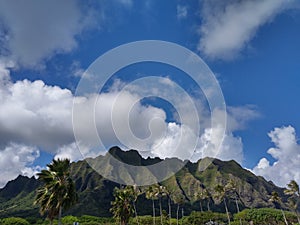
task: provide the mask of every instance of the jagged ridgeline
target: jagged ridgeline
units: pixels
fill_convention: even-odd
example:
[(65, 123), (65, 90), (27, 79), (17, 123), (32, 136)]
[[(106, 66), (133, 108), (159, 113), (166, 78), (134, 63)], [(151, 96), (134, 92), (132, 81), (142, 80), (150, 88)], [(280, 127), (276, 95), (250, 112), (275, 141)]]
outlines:
[[(206, 158), (194, 163), (188, 162), (174, 175), (160, 183), (171, 191), (171, 198), (180, 195), (185, 199), (184, 208), (186, 214), (188, 214), (193, 210), (200, 210), (199, 202), (195, 195), (205, 189), (211, 193), (211, 197), (205, 200), (202, 205), (205, 211), (210, 201), (210, 209), (216, 211), (223, 211), (223, 207), (214, 197), (214, 187), (219, 184), (224, 185), (230, 180), (234, 181), (236, 190), (239, 196), (238, 203), (241, 209), (245, 208), (262, 207), (273, 207), (269, 200), (270, 195), (274, 191), (278, 192), (280, 197), (285, 199), (283, 189), (276, 186), (271, 182), (267, 182), (263, 177), (256, 176), (249, 171), (242, 168), (239, 164), (234, 161), (221, 161), (217, 159), (210, 159)], [(132, 171), (126, 171), (126, 167), (114, 167), (110, 164), (111, 156), (100, 156), (94, 159), (90, 159), (82, 161), (75, 162), (71, 164), (71, 174), (75, 182), (79, 197), (79, 203), (66, 213), (78, 216), (82, 215), (111, 216), (109, 211), (111, 202), (113, 199), (113, 191), (115, 187), (120, 187), (120, 185), (104, 178), (92, 169), (91, 164), (99, 169), (106, 170), (104, 174), (112, 173), (127, 181), (133, 180), (135, 175)], [(38, 207), (33, 205), (34, 198), (36, 189), (41, 185), (39, 181), (34, 178), (29, 178), (22, 176), (18, 176), (15, 180), (8, 182), (6, 186), (0, 190), (0, 217), (9, 217), (13, 216), (28, 217), (39, 217)], [(153, 165), (164, 160), (156, 158), (143, 159), (136, 150), (124, 151), (117, 147), (114, 147), (109, 150), (110, 154), (120, 161), (135, 166), (142, 166)], [(152, 205), (151, 201), (146, 199), (144, 195), (140, 195), (137, 204), (137, 209), (140, 215), (147, 214), (152, 215)], [(145, 171), (145, 179), (154, 179), (159, 171), (151, 170)], [(236, 213), (235, 198), (229, 201), (229, 209), (232, 213)], [(199, 169), (200, 165), (205, 164), (205, 160), (213, 162), (203, 171)], [(167, 198), (163, 200), (163, 208), (167, 210), (168, 205)], [(177, 159), (165, 159), (171, 161), (181, 162)]]

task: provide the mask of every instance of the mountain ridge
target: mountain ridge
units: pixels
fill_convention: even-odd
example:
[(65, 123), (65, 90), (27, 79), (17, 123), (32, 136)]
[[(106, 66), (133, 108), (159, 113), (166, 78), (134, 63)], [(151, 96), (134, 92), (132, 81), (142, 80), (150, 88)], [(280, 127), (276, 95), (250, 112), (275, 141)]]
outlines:
[[(238, 163), (233, 160), (227, 161), (222, 161), (218, 159), (205, 158), (195, 162), (186, 161), (182, 169), (172, 176), (159, 183), (172, 190), (173, 195), (182, 195), (186, 202), (184, 206), (187, 213), (193, 210), (199, 210), (199, 201), (195, 197), (195, 193), (200, 191), (204, 188), (209, 189), (213, 196), (214, 187), (218, 184), (225, 185), (229, 180), (233, 180), (237, 185), (236, 189), (240, 197), (239, 204), (240, 208), (271, 207), (275, 206), (269, 202), (269, 197), (273, 191), (278, 192), (281, 197), (285, 200), (283, 189), (266, 180), (262, 177), (254, 175), (252, 172), (241, 167)], [(110, 203), (113, 199), (113, 189), (120, 186), (119, 184), (106, 179), (94, 170), (86, 160), (82, 160), (71, 164), (70, 172), (79, 195), (79, 203), (67, 213), (74, 215), (81, 215), (86, 214), (98, 216), (111, 216), (109, 211)], [(8, 182), (0, 191), (0, 217), (11, 216), (18, 216), (22, 217), (33, 216), (38, 216), (38, 206), (32, 206), (36, 188), (41, 185), (41, 182), (33, 177), (29, 178), (22, 176), (18, 176), (15, 180)], [(146, 166), (165, 161), (176, 162), (174, 158), (164, 160), (157, 158), (149, 158), (145, 159), (135, 150), (124, 151), (117, 147), (113, 147), (108, 150), (109, 154), (118, 160), (136, 166)], [(141, 214), (152, 214), (151, 202), (143, 195), (138, 198), (137, 207)], [(132, 172), (123, 168), (112, 168), (108, 171), (116, 174), (121, 172), (130, 179), (136, 176)], [(215, 211), (223, 211), (223, 206), (213, 197), (208, 200), (212, 203), (211, 208)], [(232, 198), (228, 200), (230, 211), (235, 212), (235, 203)], [(104, 156), (100, 156), (88, 160), (96, 165), (99, 159), (105, 159), (108, 153)], [(201, 170), (201, 165), (211, 162), (204, 171)], [(163, 207), (167, 208), (167, 200), (163, 199)], [(150, 170), (146, 172), (151, 176), (152, 171)], [(110, 162), (105, 162), (111, 167)]]

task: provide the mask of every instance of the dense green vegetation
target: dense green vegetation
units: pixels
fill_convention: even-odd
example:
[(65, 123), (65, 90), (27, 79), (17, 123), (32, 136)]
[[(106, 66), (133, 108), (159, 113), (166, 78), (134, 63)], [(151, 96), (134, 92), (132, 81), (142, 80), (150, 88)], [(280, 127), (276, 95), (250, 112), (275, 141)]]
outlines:
[[(277, 209), (265, 208), (259, 209), (246, 209), (238, 213), (231, 216), (231, 225), (240, 225), (240, 220), (242, 221), (241, 225), (248, 225), (252, 220), (254, 225), (285, 225), (281, 211)], [(227, 217), (226, 213), (206, 212), (193, 211), (189, 216), (185, 216), (179, 219), (178, 223), (184, 225), (203, 225), (209, 221), (213, 221), (223, 225), (227, 224)], [(74, 222), (79, 222), (80, 225), (119, 225), (120, 223), (112, 218), (107, 218), (84, 215), (79, 217), (71, 216), (66, 216), (62, 218), (62, 225), (73, 225)], [(43, 219), (38, 219), (34, 221), (32, 219), (12, 218), (8, 218), (0, 220), (1, 225), (49, 225), (49, 219), (41, 220)], [(138, 225), (137, 221), (142, 225), (153, 225), (153, 220), (152, 216), (148, 215), (149, 216), (138, 216), (138, 219), (134, 217), (130, 218), (128, 225)], [(291, 212), (285, 211), (286, 216), (289, 224), (297, 224), (297, 218), (295, 214)], [(167, 216), (168, 215), (164, 215), (163, 220), (163, 225), (176, 225), (177, 223), (176, 219), (172, 218), (170, 221)], [(161, 224), (161, 220), (158, 215), (155, 219), (155, 224)], [(54, 225), (57, 225), (57, 220), (54, 220)]]

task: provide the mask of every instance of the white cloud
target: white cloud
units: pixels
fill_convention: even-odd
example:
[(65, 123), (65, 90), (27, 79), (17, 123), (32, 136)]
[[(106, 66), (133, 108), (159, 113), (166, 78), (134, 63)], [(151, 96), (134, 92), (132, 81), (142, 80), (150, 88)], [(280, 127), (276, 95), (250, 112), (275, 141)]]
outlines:
[[(223, 137), (223, 130), (219, 127), (215, 127), (213, 128), (209, 128), (205, 129), (204, 133), (201, 135), (199, 144), (196, 150), (196, 154), (194, 156), (192, 160), (196, 161), (200, 158), (209, 157), (216, 158), (227, 161), (228, 160), (234, 160), (241, 164), (243, 160), (243, 146), (242, 141), (240, 137), (236, 137), (232, 132), (226, 132)], [(222, 141), (220, 144), (220, 139)]]
[(151, 153), (155, 156), (165, 159), (166, 157), (170, 158), (175, 157), (182, 159), (190, 159), (193, 154), (197, 144), (198, 139), (190, 128), (186, 126), (173, 123), (167, 123), (167, 129), (164, 136), (162, 138), (156, 139), (151, 148)]
[(244, 1), (236, 0), (223, 1), (213, 0), (204, 0), (202, 6), (202, 10), (201, 14), (202, 18), (202, 24), (200, 28), (200, 35), (201, 35), (198, 47), (199, 51), (203, 52), (208, 57), (216, 59), (231, 59), (237, 55), (250, 41), (255, 35), (258, 29), (265, 24), (273, 19), (277, 15), (289, 7), (296, 1), (290, 0), (291, 1), (282, 0), (267, 0), (263, 1), (243, 0)]
[(13, 60), (25, 66), (35, 66), (41, 62), (41, 60), (51, 57), (55, 53), (62, 53), (69, 52), (77, 46), (76, 35), (82, 31), (84, 23), (83, 24), (84, 19), (77, 1), (60, 1), (56, 0), (52, 1), (42, 1), (31, 0), (27, 1), (0, 1), (0, 19), (6, 28), (6, 39), (7, 43), (4, 43), (10, 53)]
[(62, 89), (56, 86), (47, 86), (41, 81), (36, 81), (32, 82), (27, 80), (23, 80), (15, 83), (8, 82), (4, 87), (3, 84), (0, 94), (0, 100), (1, 104), (0, 113), (0, 146), (4, 146), (11, 142), (23, 143), (32, 146), (37, 146), (50, 151), (54, 151), (59, 146), (73, 141), (71, 118), (71, 113), (73, 97), (71, 92), (66, 89)]
[(80, 145), (80, 151), (78, 147), (78, 146), (79, 145), (74, 142), (73, 143), (59, 147), (54, 157), (56, 159), (61, 158), (59, 159), (63, 159), (67, 158), (73, 161), (83, 160), (84, 158), (91, 157), (95, 157), (99, 155), (99, 152), (97, 155), (90, 152), (90, 150), (88, 147)]
[(252, 105), (246, 105), (244, 106), (239, 106), (235, 107), (229, 106), (227, 108), (228, 113), (227, 116), (227, 131), (231, 131), (242, 130), (246, 128), (248, 122), (255, 119), (259, 118), (261, 116), (256, 106)]
[(9, 143), (4, 149), (0, 148), (0, 170), (1, 174), (0, 179), (0, 188), (4, 186), (6, 182), (15, 178), (20, 174), (25, 175), (31, 177), (41, 168), (37, 167), (33, 167), (32, 164), (35, 159), (39, 157), (39, 150), (36, 148), (13, 143)]
[(295, 129), (291, 126), (286, 127), (276, 128), (268, 134), (275, 146), (267, 151), (275, 160), (275, 161), (272, 165), (266, 158), (262, 158), (257, 165), (253, 170), (254, 173), (258, 175), (264, 176), (266, 179), (271, 180), (276, 184), (280, 186), (284, 187), (293, 179), (300, 183), (300, 146), (297, 142), (296, 134)]
[(44, 60), (47, 60), (56, 54), (63, 53), (68, 53), (77, 48), (78, 43), (78, 39), (86, 30), (101, 28), (107, 21), (107, 15), (111, 15), (112, 10), (116, 10), (119, 5), (129, 8), (133, 4), (132, 0), (104, 1), (90, 1), (86, 4), (78, 0), (46, 0), (42, 1), (34, 0), (30, 0), (24, 1), (16, 0), (14, 1), (0, 1), (0, 55), (16, 62), (16, 66), (20, 66), (32, 68), (43, 68), (44, 64)]
[(180, 19), (178, 20), (186, 18), (188, 14), (188, 10), (187, 6), (177, 5), (177, 19)]

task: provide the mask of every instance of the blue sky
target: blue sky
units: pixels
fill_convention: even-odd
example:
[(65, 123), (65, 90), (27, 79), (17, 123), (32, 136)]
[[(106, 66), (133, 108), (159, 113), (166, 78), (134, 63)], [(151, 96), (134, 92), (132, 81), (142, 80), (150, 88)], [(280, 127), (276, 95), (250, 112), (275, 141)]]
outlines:
[[(221, 152), (217, 157), (225, 160), (234, 159), (255, 173), (282, 186), (292, 179), (300, 180), (300, 148), (297, 135), (300, 131), (299, 103), (300, 67), (300, 12), (299, 1), (270, 0), (258, 1), (245, 0), (215, 1), (202, 0), (178, 1), (173, 0), (159, 1), (118, 0), (110, 1), (40, 1), (31, 0), (24, 2), (0, 1), (0, 10), (0, 169), (1, 173), (0, 186), (20, 174), (31, 175), (50, 162), (53, 157), (70, 157), (73, 161), (81, 158), (73, 132), (71, 120), (72, 105), (77, 85), (83, 74), (93, 61), (106, 52), (123, 44), (135, 41), (148, 40), (161, 40), (176, 43), (199, 55), (214, 73), (221, 87), (228, 110), (228, 123)], [(203, 111), (203, 128), (199, 137), (202, 141), (196, 149), (200, 152), (216, 152), (213, 140), (209, 139), (210, 132), (218, 133), (218, 129), (207, 127), (207, 104), (202, 93), (194, 90), (194, 86), (184, 73), (170, 66), (151, 63), (142, 63), (122, 69), (111, 79), (106, 91), (99, 97), (103, 102), (99, 109), (103, 119), (109, 111), (100, 108), (105, 106), (110, 109), (112, 102), (122, 87), (136, 78), (148, 76), (161, 76), (178, 83), (199, 102), (199, 109)], [(167, 157), (174, 143), (169, 143), (178, 136), (177, 132), (184, 127), (176, 121), (175, 109), (165, 102), (157, 99), (147, 99), (135, 105), (132, 118), (138, 118), (131, 123), (133, 131), (144, 137), (148, 135), (147, 124), (154, 115), (164, 121), (165, 137), (160, 150), (150, 150), (150, 155)], [(103, 134), (105, 146), (123, 145), (107, 132)], [(125, 103), (132, 104), (138, 99), (129, 91), (120, 100)], [(92, 156), (96, 152), (91, 152), (88, 146), (82, 146), (83, 156)], [(99, 119), (98, 128), (110, 130), (110, 125)], [(189, 142), (189, 130), (182, 130), (187, 137), (184, 141)], [(125, 105), (117, 116), (123, 117), (122, 110), (126, 110)]]

